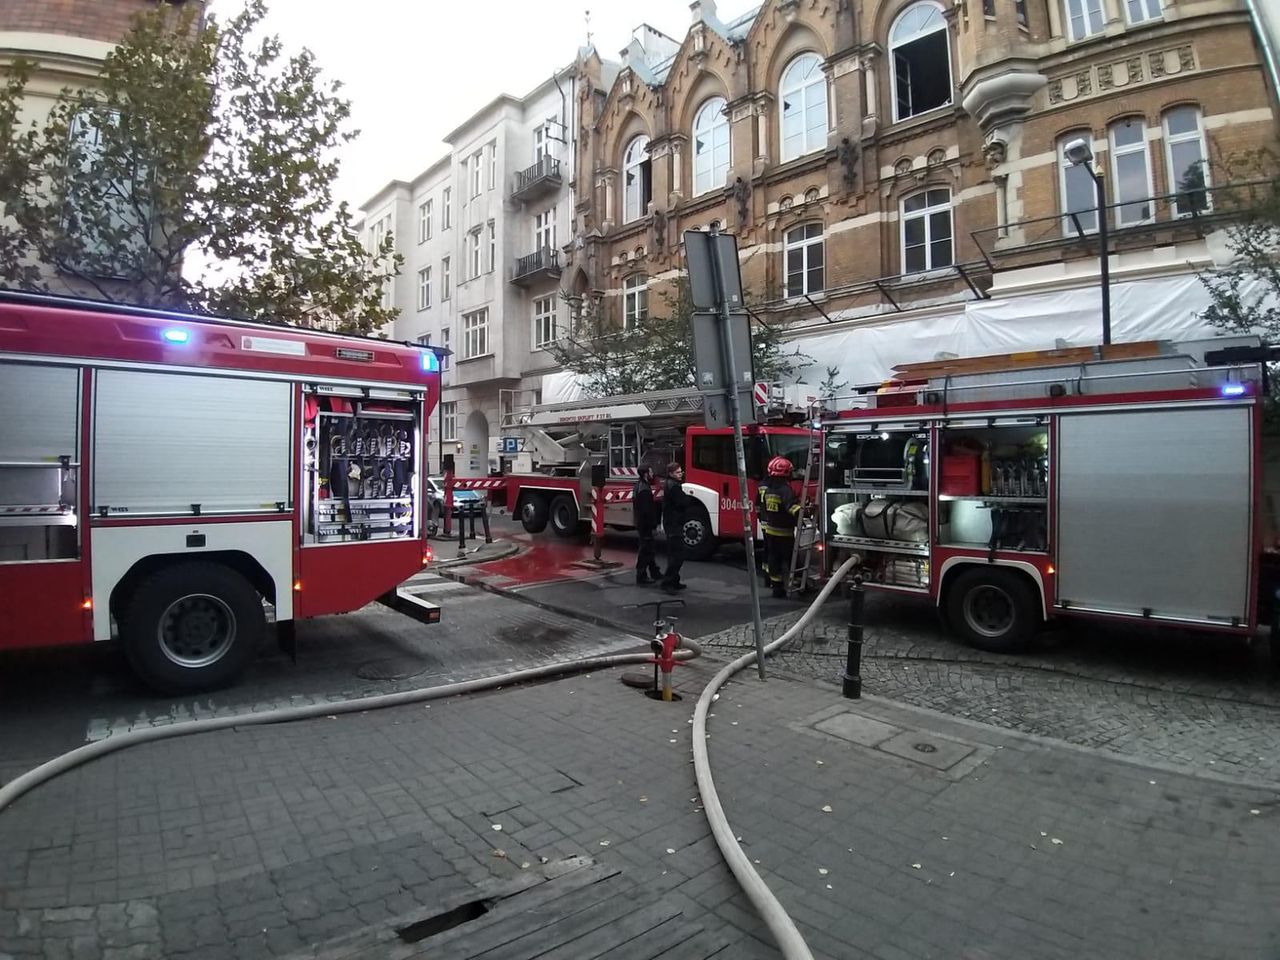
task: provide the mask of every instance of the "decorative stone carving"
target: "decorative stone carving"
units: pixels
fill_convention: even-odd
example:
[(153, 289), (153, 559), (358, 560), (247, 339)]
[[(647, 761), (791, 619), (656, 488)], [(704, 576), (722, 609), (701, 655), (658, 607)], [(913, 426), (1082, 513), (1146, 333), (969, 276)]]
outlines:
[(737, 209), (739, 222), (744, 224), (748, 222), (748, 202), (750, 194), (750, 185), (741, 177), (737, 177), (734, 182), (733, 191), (734, 198), (737, 204)]
[(847, 137), (843, 137), (840, 142), (838, 148), (838, 158), (843, 171), (843, 180), (846, 189), (852, 189), (856, 181), (857, 173), (856, 165), (858, 156), (858, 147)]
[(931, 166), (937, 166), (946, 162), (946, 154), (944, 149), (936, 148), (929, 152), (927, 158), (927, 163)]
[(1050, 103), (1056, 103), (1063, 101), (1063, 84), (1061, 80), (1053, 80), (1048, 85), (1048, 95)]
[(804, 199), (806, 203), (812, 203), (817, 202), (820, 196), (819, 190), (816, 187), (807, 189), (804, 195)]
[(983, 143), (983, 152), (986, 165), (990, 170), (1006, 161), (1007, 146), (1003, 138), (991, 137)]
[(1092, 92), (1092, 75), (1088, 70), (1080, 72), (1076, 76), (1077, 96), (1089, 96)]
[(1114, 80), (1113, 65), (1109, 64), (1105, 64), (1097, 67), (1097, 73), (1098, 85), (1100, 90), (1111, 90), (1114, 86)]
[(1132, 57), (1125, 61), (1130, 83), (1141, 82), (1144, 78), (1144, 73), (1142, 61), (1141, 57)]
[(1189, 45), (1185, 45), (1177, 48), (1177, 54), (1179, 62), (1180, 72), (1194, 70), (1196, 66), (1193, 47)]
[(1165, 65), (1165, 51), (1154, 52), (1149, 53), (1147, 58), (1151, 76), (1154, 79), (1164, 76), (1166, 72)]
[(782, 197), (779, 203), (779, 208), (784, 211), (791, 209), (794, 203), (792, 195), (787, 195)]
[(667, 222), (667, 217), (666, 212), (660, 209), (654, 209), (652, 216), (652, 222), (654, 241), (654, 246), (657, 251), (662, 251), (666, 247), (665, 238), (665, 233)]
[(904, 157), (896, 162), (894, 168), (895, 176), (902, 177), (909, 175), (912, 168), (912, 161), (908, 158)]

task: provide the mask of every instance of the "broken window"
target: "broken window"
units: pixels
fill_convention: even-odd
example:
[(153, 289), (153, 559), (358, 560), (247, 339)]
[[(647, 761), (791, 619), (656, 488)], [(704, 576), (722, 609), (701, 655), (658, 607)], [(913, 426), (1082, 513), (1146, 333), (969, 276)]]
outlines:
[(895, 96), (895, 120), (902, 120), (948, 104), (952, 99), (948, 34), (942, 7), (930, 0), (923, 0), (908, 8), (897, 18), (889, 34)]
[(628, 145), (624, 154), (623, 172), (624, 182), (624, 223), (635, 221), (646, 215), (652, 194), (652, 184), (651, 163), (648, 150), (648, 137), (641, 135), (633, 139)]

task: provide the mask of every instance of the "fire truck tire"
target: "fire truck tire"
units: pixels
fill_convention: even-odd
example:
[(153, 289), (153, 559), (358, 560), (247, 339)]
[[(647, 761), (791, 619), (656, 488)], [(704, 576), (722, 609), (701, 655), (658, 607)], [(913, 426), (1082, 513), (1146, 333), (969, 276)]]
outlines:
[(689, 511), (682, 528), (685, 544), (686, 555), (690, 560), (703, 561), (710, 559), (718, 548), (718, 541), (712, 532), (709, 516), (705, 508), (698, 504)]
[(216, 563), (185, 563), (161, 570), (141, 583), (126, 603), (121, 633), (126, 656), (135, 673), (149, 686), (166, 693), (185, 693), (218, 688), (231, 682), (250, 662), (266, 629), (262, 600), (252, 585), (239, 573)]
[(566, 539), (572, 539), (578, 537), (582, 528), (577, 502), (572, 495), (562, 494), (552, 499), (549, 509), (549, 521), (553, 532), (559, 537)]
[(999, 653), (1014, 653), (1026, 648), (1040, 627), (1041, 617), (1035, 592), (1027, 578), (1018, 572), (993, 566), (971, 568), (958, 574), (947, 590), (945, 605), (946, 618), (952, 629), (971, 645), (979, 649)]
[(548, 519), (548, 503), (544, 496), (532, 493), (527, 493), (521, 497), (518, 514), (523, 527), (527, 532), (535, 534), (543, 531), (547, 525)]

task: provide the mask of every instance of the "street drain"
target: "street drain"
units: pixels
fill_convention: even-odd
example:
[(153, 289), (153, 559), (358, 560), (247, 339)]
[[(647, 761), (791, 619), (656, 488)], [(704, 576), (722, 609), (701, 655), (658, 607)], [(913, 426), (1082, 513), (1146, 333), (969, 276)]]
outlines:
[(420, 659), (411, 657), (397, 657), (365, 662), (355, 670), (355, 676), (362, 679), (380, 681), (391, 681), (408, 679), (426, 672), (429, 666)]
[(485, 915), (490, 909), (492, 901), (486, 900), (473, 900), (447, 911), (418, 921), (398, 930), (397, 934), (402, 941), (408, 943), (415, 943), (475, 920)]
[(932, 744), (925, 742), (918, 742), (913, 744), (913, 749), (921, 753), (930, 754), (937, 752), (937, 747)]

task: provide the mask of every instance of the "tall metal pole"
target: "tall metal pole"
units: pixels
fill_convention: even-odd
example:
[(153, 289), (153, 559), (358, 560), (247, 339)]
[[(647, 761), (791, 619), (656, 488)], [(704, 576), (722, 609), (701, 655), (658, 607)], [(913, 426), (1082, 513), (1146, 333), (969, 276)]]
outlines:
[(729, 411), (734, 431), (735, 451), (740, 492), (739, 503), (742, 515), (743, 538), (746, 554), (759, 678), (766, 681), (763, 629), (761, 618), (759, 590), (746, 470), (744, 442), (737, 379), (738, 371), (730, 328), (730, 313), (719, 258), (715, 252), (715, 238), (720, 232), (714, 225), (711, 231), (713, 253), (710, 259), (717, 298), (722, 349), (729, 368), (726, 377)]
[(1091, 162), (1085, 165), (1095, 184), (1099, 226), (1101, 296), (1102, 310), (1102, 330), (1104, 347), (1111, 344), (1111, 317), (1110, 294), (1108, 226), (1107, 208), (1103, 175), (1095, 171)]

